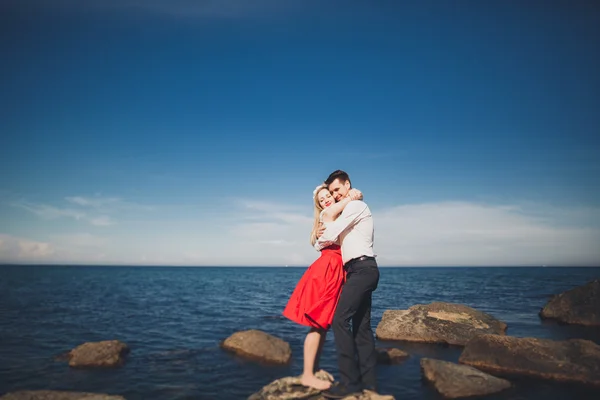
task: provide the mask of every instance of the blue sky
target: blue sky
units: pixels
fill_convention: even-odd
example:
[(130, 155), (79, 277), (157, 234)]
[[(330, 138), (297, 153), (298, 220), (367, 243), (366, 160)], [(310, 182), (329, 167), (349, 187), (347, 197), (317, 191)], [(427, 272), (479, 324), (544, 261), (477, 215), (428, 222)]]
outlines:
[(375, 249), (382, 265), (600, 265), (600, 74), (600, 7), (589, 1), (518, 2), (508, 1), (258, 1), (64, 0), (6, 0), (0, 4), (0, 147), (0, 262), (201, 265), (307, 265), (319, 255), (308, 244), (312, 213), (311, 192), (333, 169), (346, 169), (373, 211), (376, 229)]

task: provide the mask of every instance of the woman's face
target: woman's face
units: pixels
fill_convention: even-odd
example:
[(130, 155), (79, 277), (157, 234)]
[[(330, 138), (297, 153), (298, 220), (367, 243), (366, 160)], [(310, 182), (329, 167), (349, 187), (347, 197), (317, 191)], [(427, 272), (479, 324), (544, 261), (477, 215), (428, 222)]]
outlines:
[(320, 190), (317, 194), (317, 198), (320, 205), (323, 209), (327, 208), (335, 203), (335, 201), (328, 189), (325, 188)]

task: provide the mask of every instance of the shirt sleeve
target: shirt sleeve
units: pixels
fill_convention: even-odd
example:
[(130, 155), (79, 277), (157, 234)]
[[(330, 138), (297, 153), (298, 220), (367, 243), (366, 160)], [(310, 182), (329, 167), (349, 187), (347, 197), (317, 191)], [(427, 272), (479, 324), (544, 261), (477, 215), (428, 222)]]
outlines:
[(335, 243), (338, 239), (340, 234), (355, 223), (363, 212), (367, 207), (366, 203), (359, 201), (351, 201), (344, 209), (341, 215), (334, 222), (330, 223), (322, 235), (315, 243), (314, 248), (318, 251)]

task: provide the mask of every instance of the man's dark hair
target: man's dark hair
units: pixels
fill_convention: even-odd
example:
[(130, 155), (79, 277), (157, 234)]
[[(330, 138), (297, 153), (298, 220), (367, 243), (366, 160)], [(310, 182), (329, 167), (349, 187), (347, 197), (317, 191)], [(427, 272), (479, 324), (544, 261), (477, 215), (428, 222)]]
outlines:
[(325, 185), (329, 186), (331, 183), (337, 179), (339, 179), (340, 183), (345, 183), (347, 180), (349, 183), (351, 188), (351, 182), (348, 174), (344, 171), (340, 170), (335, 170), (337, 171), (332, 172), (329, 176), (325, 181)]

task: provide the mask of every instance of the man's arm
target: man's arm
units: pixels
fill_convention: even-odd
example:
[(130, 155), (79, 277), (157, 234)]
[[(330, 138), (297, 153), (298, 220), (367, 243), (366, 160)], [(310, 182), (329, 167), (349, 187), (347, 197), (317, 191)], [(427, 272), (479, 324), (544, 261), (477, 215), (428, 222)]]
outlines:
[(347, 197), (325, 209), (322, 215), (323, 221), (328, 222), (332, 222), (344, 209), (352, 200), (362, 200), (363, 198), (362, 192), (357, 189), (351, 189)]
[(335, 243), (341, 233), (355, 222), (367, 207), (365, 203), (361, 201), (352, 201), (347, 205), (338, 219), (331, 223), (315, 243), (314, 247), (318, 251)]

